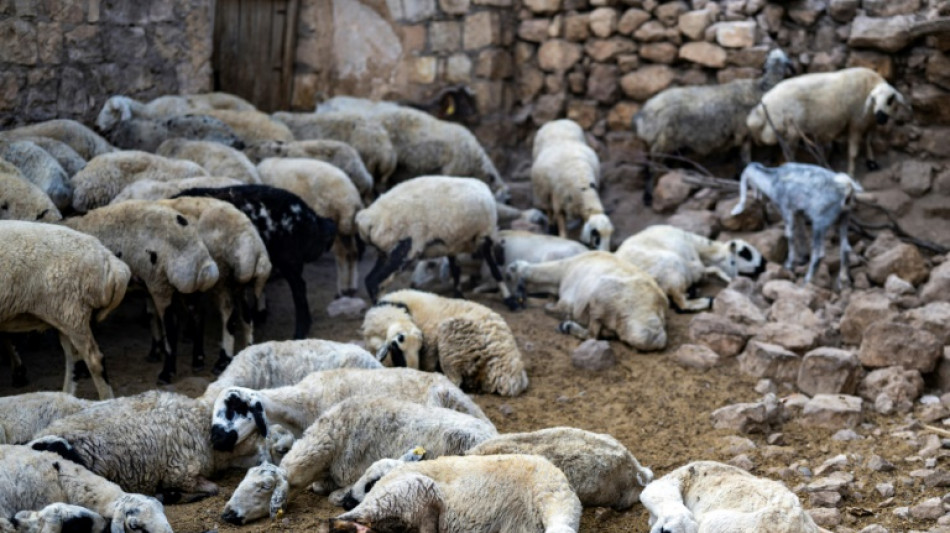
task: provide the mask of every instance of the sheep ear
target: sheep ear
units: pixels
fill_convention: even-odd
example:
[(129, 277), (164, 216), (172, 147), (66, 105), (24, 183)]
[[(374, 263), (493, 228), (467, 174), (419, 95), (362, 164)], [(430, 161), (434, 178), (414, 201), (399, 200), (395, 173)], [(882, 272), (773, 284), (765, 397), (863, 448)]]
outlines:
[(267, 423), (266, 418), (263, 412), (263, 408), (261, 402), (256, 402), (250, 407), (250, 411), (253, 417), (256, 427), (263, 437), (267, 437)]
[(866, 99), (864, 107), (865, 115), (866, 116), (870, 115), (874, 113), (874, 94), (873, 90)]
[(729, 243), (729, 249), (730, 253), (735, 254), (737, 250), (737, 244), (734, 240)]
[(286, 476), (279, 476), (277, 484), (271, 498), (269, 511), (272, 518), (275, 517), (282, 512), (287, 500), (289, 489), (288, 482)]
[(380, 362), (384, 361), (389, 352), (390, 346), (390, 342), (384, 342), (384, 344), (380, 347), (375, 356), (378, 361)]

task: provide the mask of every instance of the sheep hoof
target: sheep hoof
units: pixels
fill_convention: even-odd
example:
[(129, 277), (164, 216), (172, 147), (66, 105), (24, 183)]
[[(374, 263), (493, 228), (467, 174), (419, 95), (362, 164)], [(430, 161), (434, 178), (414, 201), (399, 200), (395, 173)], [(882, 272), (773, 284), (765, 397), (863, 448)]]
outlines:
[(73, 372), (73, 378), (78, 381), (80, 379), (90, 378), (91, 374), (85, 361), (79, 360), (74, 363)]
[(563, 334), (570, 334), (570, 330), (571, 326), (569, 322), (568, 321), (564, 321), (558, 324), (558, 332), (562, 333)]
[(875, 171), (880, 169), (880, 165), (874, 160), (868, 159), (866, 162), (866, 167), (868, 171)]
[(12, 386), (15, 388), (20, 388), (25, 386), (29, 384), (29, 379), (28, 379), (25, 366), (20, 366), (13, 371), (12, 380)]
[(171, 384), (174, 375), (171, 373), (163, 371), (160, 374), (158, 378), (158, 385), (166, 385)]
[(521, 306), (519, 303), (519, 299), (513, 295), (511, 295), (504, 299), (505, 305), (512, 311), (517, 311)]

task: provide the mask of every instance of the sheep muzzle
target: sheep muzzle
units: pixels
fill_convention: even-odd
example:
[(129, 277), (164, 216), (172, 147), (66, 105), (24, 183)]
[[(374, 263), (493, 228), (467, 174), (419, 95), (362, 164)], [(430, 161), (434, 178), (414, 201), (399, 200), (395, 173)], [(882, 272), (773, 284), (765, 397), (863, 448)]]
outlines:
[(222, 513), (221, 517), (225, 522), (236, 525), (243, 525), (244, 521), (244, 518), (236, 513), (233, 509), (226, 509), (224, 513)]
[(883, 111), (875, 111), (875, 118), (878, 125), (885, 125), (890, 117)]
[(233, 451), (238, 439), (238, 432), (232, 429), (228, 430), (218, 425), (213, 425), (211, 431), (211, 441), (214, 449), (218, 451)]

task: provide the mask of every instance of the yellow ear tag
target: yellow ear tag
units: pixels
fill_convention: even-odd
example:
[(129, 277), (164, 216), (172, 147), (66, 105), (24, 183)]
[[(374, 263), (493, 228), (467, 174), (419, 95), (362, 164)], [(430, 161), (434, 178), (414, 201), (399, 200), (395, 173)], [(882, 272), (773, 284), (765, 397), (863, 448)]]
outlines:
[(283, 517), (284, 513), (284, 512), (283, 508), (279, 508), (275, 516), (276, 519), (280, 519)]
[(455, 110), (455, 105), (454, 98), (449, 98), (445, 113), (446, 113), (447, 116), (451, 116), (454, 114)]
[(412, 453), (421, 457), (425, 455), (426, 451), (422, 446), (418, 446), (412, 450)]

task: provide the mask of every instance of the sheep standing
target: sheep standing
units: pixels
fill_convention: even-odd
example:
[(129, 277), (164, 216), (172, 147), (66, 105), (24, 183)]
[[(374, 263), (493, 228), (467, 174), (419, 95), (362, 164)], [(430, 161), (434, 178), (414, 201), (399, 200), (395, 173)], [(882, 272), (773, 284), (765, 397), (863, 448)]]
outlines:
[(0, 161), (0, 220), (17, 220), (47, 222), (55, 222), (63, 218), (51, 199), (43, 190), (24, 178), (17, 168), (10, 164)]
[[(366, 284), (370, 297), (375, 301), (379, 292), (379, 285), (393, 273), (403, 269), (411, 262), (421, 258), (448, 256), (452, 265), (455, 255), (480, 251), (487, 262), (509, 308), (516, 310), (518, 303), (503, 281), (494, 256), (492, 244), (496, 234), (497, 214), (495, 201), (487, 185), (475, 179), (438, 176), (424, 176), (401, 183), (380, 197), (371, 205), (357, 214), (356, 221), (360, 237), (377, 249), (378, 255), (375, 265), (366, 278)], [(454, 265), (452, 271), (455, 290), (459, 295), (460, 271)], [(440, 200), (433, 205), (433, 199)]]
[(558, 294), (557, 310), (570, 317), (559, 326), (559, 331), (585, 339), (615, 336), (625, 343), (639, 350), (647, 351), (665, 348), (667, 341), (665, 326), (667, 300), (661, 289), (649, 274), (607, 252), (589, 252), (569, 258), (532, 265), (523, 261), (517, 261), (508, 266), (508, 272), (517, 282), (519, 292), (523, 294), (529, 284), (533, 290)]
[(432, 461), (404, 462), (381, 478), (357, 507), (337, 517), (337, 523), (330, 526), (344, 526), (330, 531), (373, 531), (364, 526), (377, 526), (382, 531), (414, 530), (423, 533), (461, 533), (499, 531), (531, 533), (577, 533), (582, 509), (581, 504), (562, 471), (542, 457), (527, 455), (486, 456), (442, 457)]
[(0, 398), (0, 444), (21, 444), (30, 440), (34, 434), (46, 427), (52, 422), (75, 413), (94, 404), (92, 401), (78, 398), (65, 392), (35, 392), (4, 397)]
[(241, 151), (246, 144), (229, 125), (218, 119), (207, 115), (183, 115), (162, 119), (134, 118), (122, 121), (106, 133), (110, 142), (120, 149), (153, 152), (165, 141), (176, 138), (216, 142)]
[(19, 169), (22, 176), (45, 192), (52, 200), (57, 209), (64, 209), (71, 204), (73, 191), (69, 181), (69, 177), (58, 161), (47, 152), (31, 141), (18, 141), (6, 142), (0, 141), (0, 157)]
[[(819, 143), (831, 143), (847, 131), (848, 147), (848, 176), (855, 176), (855, 163), (862, 139), (874, 123), (883, 125), (903, 106), (907, 105), (904, 97), (875, 71), (864, 67), (856, 67), (833, 72), (809, 74), (782, 81), (764, 95), (760, 103), (748, 114), (747, 125), (753, 139), (760, 144), (775, 145), (780, 135), (793, 148), (804, 135)], [(877, 168), (871, 144), (871, 139), (869, 134), (865, 139), (869, 169)]]
[[(44, 150), (60, 164), (67, 175), (71, 177), (84, 168), (86, 161), (75, 150), (65, 143), (52, 138), (39, 136), (21, 136), (16, 138), (18, 140), (32, 142)], [(0, 132), (0, 139), (3, 139), (3, 132)]]
[(0, 449), (0, 517), (11, 517), (20, 510), (40, 508), (58, 502), (83, 506), (111, 521), (111, 533), (172, 533), (161, 503), (154, 498), (138, 494), (126, 493), (117, 485), (51, 452), (35, 451), (23, 446), (2, 445)]
[(197, 111), (213, 109), (226, 109), (243, 111), (256, 109), (253, 105), (238, 96), (221, 92), (213, 92), (204, 94), (182, 95), (167, 95), (159, 97), (147, 103), (143, 103), (122, 95), (113, 96), (106, 101), (97, 118), (96, 125), (100, 131), (111, 131), (118, 123), (136, 118), (162, 119)]
[(158, 378), (162, 383), (169, 383), (176, 372), (177, 346), (177, 328), (171, 304), (175, 293), (188, 294), (208, 290), (218, 282), (219, 269), (197, 232), (184, 216), (171, 208), (143, 201), (129, 201), (92, 210), (83, 216), (68, 219), (63, 223), (71, 228), (96, 237), (113, 253), (128, 265), (134, 275), (146, 288), (155, 311), (152, 326), (152, 348), (149, 357), (157, 361), (164, 351), (165, 365)]
[(79, 156), (88, 161), (100, 155), (116, 151), (115, 147), (111, 145), (103, 138), (84, 125), (74, 120), (64, 119), (57, 119), (24, 126), (3, 132), (3, 136), (7, 138), (32, 137), (34, 136), (47, 137), (64, 143), (73, 149)]
[[(230, 499), (222, 516), (226, 522), (242, 524), (271, 514), (284, 507), (290, 494), (312, 483), (314, 489), (324, 493), (336, 488), (345, 487), (357, 481), (366, 469), (379, 459), (397, 457), (420, 443), (424, 443), (426, 458), (463, 454), (468, 449), (498, 434), (492, 424), (452, 410), (383, 398), (353, 398), (335, 405), (314, 422), (284, 457), (277, 473), (278, 481), (275, 485), (256, 472), (268, 467), (258, 467), (249, 471)], [(340, 499), (346, 488), (337, 491), (330, 499)]]
[(504, 319), (489, 308), (473, 302), (446, 298), (429, 293), (412, 290), (402, 290), (385, 295), (366, 314), (362, 328), (362, 334), (370, 351), (375, 352), (381, 361), (390, 354), (393, 366), (405, 366), (430, 371), (440, 370), (456, 385), (473, 392), (497, 393), (506, 396), (517, 396), (528, 387), (528, 377), (514, 336)]
[(222, 176), (235, 179), (245, 184), (260, 184), (261, 180), (256, 168), (244, 154), (234, 149), (217, 142), (176, 138), (164, 142), (157, 148), (157, 154), (168, 158), (189, 160), (200, 165), (212, 176)]
[(360, 193), (343, 171), (331, 164), (310, 159), (294, 158), (269, 158), (261, 162), (258, 167), (263, 184), (284, 189), (297, 195), (309, 205), (317, 215), (331, 220), (336, 224), (337, 234), (332, 248), (337, 264), (337, 296), (355, 296), (358, 290), (358, 264), (359, 249), (356, 237), (355, 216), (363, 207)]
[(131, 274), (130, 269), (96, 238), (66, 228), (48, 224), (14, 221), (0, 221), (0, 241), (10, 252), (0, 254), (0, 331), (22, 332), (52, 327), (58, 330), (66, 361), (66, 372), (63, 390), (73, 394), (76, 386), (74, 374), (70, 372), (76, 355), (87, 364), (100, 398), (112, 398), (113, 392), (103, 376), (102, 355), (91, 332), (90, 324), (94, 317), (98, 322), (119, 305), (124, 296)]
[(667, 225), (653, 225), (626, 239), (616, 251), (618, 257), (636, 266), (650, 274), (668, 296), (677, 311), (696, 311), (711, 308), (712, 298), (692, 299), (688, 297), (690, 288), (708, 275), (715, 275), (727, 283), (738, 275), (756, 276), (765, 270), (765, 261), (760, 252), (750, 244), (740, 239), (723, 242), (714, 241), (693, 233)]
[(850, 284), (848, 265), (848, 254), (851, 249), (848, 240), (850, 200), (854, 193), (863, 191), (862, 187), (847, 174), (834, 172), (815, 165), (788, 163), (776, 168), (767, 168), (757, 163), (751, 163), (743, 171), (740, 182), (740, 201), (732, 211), (733, 216), (741, 213), (745, 208), (747, 189), (750, 185), (767, 196), (778, 206), (783, 218), (788, 249), (785, 268), (790, 270), (794, 268), (797, 256), (795, 228), (797, 215), (802, 214), (808, 218), (812, 226), (812, 246), (809, 266), (805, 279), (806, 284), (811, 281), (819, 261), (823, 258), (825, 233), (835, 222), (839, 224), (840, 254), (839, 286)]
[(710, 461), (698, 461), (682, 466), (648, 485), (639, 498), (650, 513), (651, 533), (694, 533), (698, 531), (713, 533), (724, 533), (728, 531), (766, 531), (778, 533), (818, 533), (822, 531), (802, 507), (798, 497), (779, 482), (756, 477), (737, 467)]
[[(262, 185), (245, 185), (219, 188), (196, 188), (183, 191), (176, 196), (204, 196), (230, 202), (244, 213), (256, 227), (265, 245), (272, 264), (286, 279), (290, 287), (295, 309), (294, 339), (301, 339), (305, 337), (312, 323), (303, 275), (304, 263), (317, 260), (324, 251), (328, 250), (334, 241), (337, 229), (333, 221), (319, 216), (302, 200), (292, 193), (273, 187)], [(259, 299), (257, 307), (259, 312), (264, 299)]]

